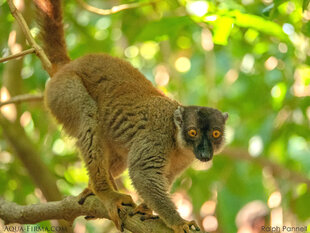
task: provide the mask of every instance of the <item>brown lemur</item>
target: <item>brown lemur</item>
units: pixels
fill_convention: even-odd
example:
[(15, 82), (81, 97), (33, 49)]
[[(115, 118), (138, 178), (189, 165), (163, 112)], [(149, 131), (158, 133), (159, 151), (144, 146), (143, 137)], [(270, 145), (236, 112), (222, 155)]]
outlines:
[(228, 114), (213, 108), (196, 106), (184, 106), (162, 94), (136, 69), (126, 61), (104, 54), (97, 54), (87, 55), (72, 61), (67, 55), (62, 18), (61, 0), (35, 0), (36, 5), (40, 16), (39, 21), (44, 48), (53, 66), (53, 74), (46, 87), (45, 96), (45, 102), (51, 112), (62, 125), (67, 134), (77, 139), (77, 144), (88, 170), (90, 181), (88, 189), (84, 190), (81, 201), (92, 192), (102, 201), (108, 212), (111, 219), (119, 230), (123, 230), (123, 221), (118, 212), (124, 210), (124, 205), (131, 205), (136, 208), (137, 212), (144, 208), (136, 207), (131, 197), (118, 192), (113, 179), (118, 176), (128, 167), (130, 177), (135, 188), (147, 207), (155, 211), (164, 222), (176, 233), (189, 232), (191, 227), (200, 230), (194, 221), (187, 221), (181, 218), (169, 196), (169, 188), (177, 175), (190, 165), (195, 157), (204, 162), (211, 160), (214, 153), (219, 152), (224, 143), (224, 129)]

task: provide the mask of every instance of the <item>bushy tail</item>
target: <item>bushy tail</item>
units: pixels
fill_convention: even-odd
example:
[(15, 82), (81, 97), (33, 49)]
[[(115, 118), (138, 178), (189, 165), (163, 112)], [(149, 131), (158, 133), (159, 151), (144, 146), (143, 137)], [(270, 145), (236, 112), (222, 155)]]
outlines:
[(64, 31), (62, 19), (62, 11), (61, 0), (34, 0), (39, 16), (39, 24), (41, 29), (41, 33), (40, 33), (43, 44), (43, 48), (53, 66), (53, 74), (62, 66), (70, 61), (70, 59), (67, 53), (66, 45), (64, 35)]

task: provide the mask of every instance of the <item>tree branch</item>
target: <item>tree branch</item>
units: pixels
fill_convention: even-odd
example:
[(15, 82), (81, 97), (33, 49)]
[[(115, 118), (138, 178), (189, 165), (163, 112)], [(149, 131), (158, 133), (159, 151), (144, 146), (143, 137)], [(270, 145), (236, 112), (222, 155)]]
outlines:
[(35, 49), (34, 48), (30, 48), (30, 49), (25, 50), (21, 52), (14, 54), (11, 55), (6, 57), (0, 58), (0, 63), (10, 60), (18, 58), (24, 56), (28, 54), (34, 53), (35, 51)]
[[(0, 198), (0, 218), (4, 220), (5, 224), (15, 223), (26, 224), (31, 224), (50, 219), (64, 219), (71, 222), (76, 218), (80, 216), (93, 216), (97, 218), (104, 218), (109, 219), (108, 213), (100, 200), (95, 196), (89, 196), (86, 200), (83, 205), (78, 204), (78, 197), (73, 196), (69, 196), (60, 201), (36, 204), (24, 206), (18, 205), (18, 204), (6, 201)], [(161, 219), (148, 220), (142, 221), (140, 219), (141, 215), (135, 215), (131, 217), (127, 215), (124, 222), (124, 227), (132, 232), (139, 233), (173, 233), (173, 231), (165, 225)], [(126, 207), (127, 214), (134, 210), (130, 207)]]
[(30, 94), (23, 94), (25, 95), (21, 95), (15, 96), (6, 101), (2, 102), (0, 102), (0, 107), (5, 106), (3, 105), (13, 104), (11, 103), (17, 104), (23, 102), (38, 101), (42, 101), (43, 99), (43, 94), (32, 95)]
[(153, 4), (158, 2), (161, 0), (155, 0), (148, 2), (141, 2), (125, 4), (114, 6), (110, 9), (100, 9), (92, 6), (86, 3), (82, 0), (77, 0), (78, 3), (85, 9), (90, 12), (100, 15), (109, 15), (125, 10), (132, 9), (144, 6)]
[(262, 167), (266, 167), (270, 168), (272, 172), (275, 176), (287, 179), (300, 183), (304, 183), (308, 184), (309, 187), (310, 185), (310, 179), (304, 175), (300, 173), (287, 168), (276, 163), (267, 158), (261, 156), (259, 157), (252, 157), (245, 149), (237, 148), (225, 148), (222, 153), (227, 157), (239, 159), (248, 161), (254, 164), (257, 164)]
[(13, 0), (8, 0), (7, 2), (10, 8), (12, 14), (18, 23), (22, 30), (25, 36), (27, 41), (34, 49), (36, 54), (39, 58), (40, 59), (45, 70), (50, 74), (51, 74), (52, 67), (51, 63), (44, 52), (44, 51), (35, 41), (31, 34), (28, 26), (24, 18), (20, 12), (18, 11), (13, 2)]

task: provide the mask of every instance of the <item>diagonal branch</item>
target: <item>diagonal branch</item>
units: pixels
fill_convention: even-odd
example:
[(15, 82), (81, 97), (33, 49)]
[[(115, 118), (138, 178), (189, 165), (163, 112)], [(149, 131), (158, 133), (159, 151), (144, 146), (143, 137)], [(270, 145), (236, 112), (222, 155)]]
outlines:
[(18, 58), (24, 56), (28, 54), (34, 53), (35, 51), (35, 49), (34, 48), (30, 48), (30, 49), (25, 50), (21, 52), (14, 54), (11, 55), (6, 57), (0, 58), (0, 63), (10, 60)]
[(18, 23), (22, 30), (25, 36), (27, 41), (35, 50), (36, 55), (38, 56), (41, 61), (43, 66), (46, 71), (50, 74), (52, 66), (51, 63), (47, 57), (43, 50), (35, 41), (31, 34), (28, 26), (24, 18), (20, 12), (17, 9), (13, 2), (13, 0), (8, 0), (7, 2), (10, 8), (12, 14)]
[[(5, 224), (15, 223), (26, 224), (31, 224), (50, 219), (64, 219), (71, 222), (76, 218), (80, 216), (92, 216), (98, 218), (104, 218), (109, 219), (108, 213), (100, 200), (95, 196), (89, 196), (83, 205), (78, 204), (78, 197), (73, 196), (69, 196), (60, 201), (58, 201), (22, 206), (15, 203), (6, 201), (0, 198), (0, 218), (4, 220)], [(140, 219), (141, 215), (135, 215), (131, 217), (127, 215), (124, 222), (124, 227), (132, 232), (139, 233), (172, 233), (173, 231), (164, 224), (162, 220), (158, 219), (141, 221)], [(134, 210), (130, 207), (126, 207), (127, 214), (128, 213)]]
[(124, 10), (138, 8), (144, 6), (153, 4), (158, 2), (161, 0), (155, 0), (148, 2), (141, 2), (125, 4), (114, 6), (110, 9), (100, 9), (92, 6), (86, 3), (82, 0), (77, 0), (78, 3), (85, 9), (90, 12), (101, 15), (110, 15)]
[(0, 107), (1, 107), (5, 105), (12, 104), (12, 103), (17, 104), (23, 102), (38, 101), (42, 101), (43, 99), (43, 94), (32, 95), (30, 94), (23, 94), (25, 95), (20, 95), (12, 97), (8, 100), (3, 102), (0, 102)]

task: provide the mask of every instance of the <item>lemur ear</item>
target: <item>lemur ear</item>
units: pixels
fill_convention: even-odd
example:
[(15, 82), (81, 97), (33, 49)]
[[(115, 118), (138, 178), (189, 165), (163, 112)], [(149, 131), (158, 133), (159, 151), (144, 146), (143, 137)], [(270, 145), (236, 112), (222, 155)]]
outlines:
[(174, 115), (174, 123), (177, 125), (175, 126), (181, 127), (183, 122), (183, 116), (184, 108), (181, 106), (180, 106), (175, 110)]
[(226, 111), (224, 114), (223, 112), (223, 116), (225, 120), (225, 122), (226, 122), (229, 116), (229, 115)]

